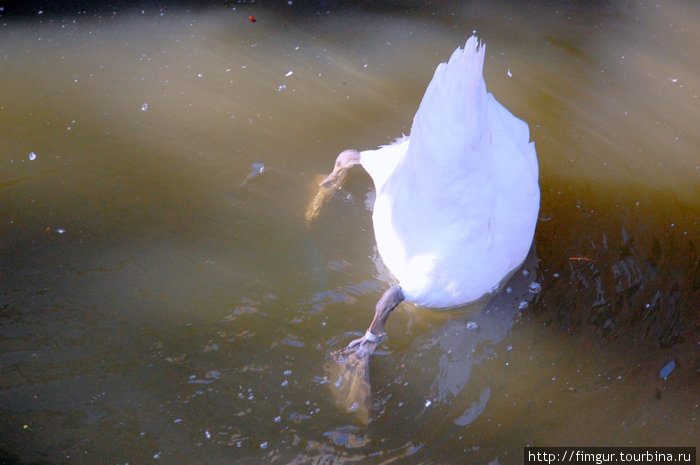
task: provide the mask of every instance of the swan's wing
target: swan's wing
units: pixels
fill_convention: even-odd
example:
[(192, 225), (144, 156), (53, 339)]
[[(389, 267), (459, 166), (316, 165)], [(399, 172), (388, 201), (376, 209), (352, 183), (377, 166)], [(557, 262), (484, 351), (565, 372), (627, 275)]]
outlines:
[[(528, 126), (513, 116), (488, 93), (482, 74), (485, 50), (475, 37), (470, 37), (463, 49), (458, 48), (447, 62), (438, 66), (414, 118), (408, 151), (394, 170), (376, 199), (373, 219), (378, 248), (384, 261), (400, 282), (407, 299), (429, 306), (457, 305), (479, 297), (496, 285), (505, 274), (522, 261), (528, 251), (536, 219), (538, 199), (536, 154), (529, 138)], [(513, 241), (513, 235), (523, 236), (521, 241)]]

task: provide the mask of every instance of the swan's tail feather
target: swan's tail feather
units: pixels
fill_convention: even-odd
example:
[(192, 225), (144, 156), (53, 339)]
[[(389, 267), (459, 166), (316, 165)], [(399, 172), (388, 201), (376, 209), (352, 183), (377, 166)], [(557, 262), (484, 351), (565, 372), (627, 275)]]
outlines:
[[(453, 156), (461, 156), (468, 151), (477, 152), (489, 131), (483, 130), (487, 124), (487, 96), (486, 87), (483, 77), (483, 66), (486, 46), (480, 43), (476, 36), (472, 36), (467, 41), (464, 47), (456, 49), (447, 63), (442, 63), (438, 66), (422, 100), (413, 122), (411, 133), (411, 151), (424, 157), (428, 154), (435, 154), (430, 157), (432, 162), (449, 166), (456, 161)], [(470, 160), (459, 160), (463, 163)]]

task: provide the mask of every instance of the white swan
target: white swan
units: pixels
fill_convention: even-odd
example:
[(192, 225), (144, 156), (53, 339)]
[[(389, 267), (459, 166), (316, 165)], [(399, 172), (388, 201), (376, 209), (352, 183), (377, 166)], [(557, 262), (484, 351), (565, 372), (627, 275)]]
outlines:
[(446, 308), (465, 304), (478, 299), (493, 289), (526, 258), (532, 242), (539, 209), (538, 165), (534, 142), (530, 142), (528, 125), (513, 115), (487, 91), (483, 77), (485, 47), (472, 35), (463, 48), (456, 49), (448, 63), (439, 63), (414, 118), (410, 137), (405, 137), (388, 146), (366, 151), (347, 150), (338, 155), (333, 172), (320, 185), (342, 181), (348, 168), (360, 163), (372, 177), (376, 190), (373, 224), (379, 254), (399, 283), (387, 290), (377, 304), (374, 319), (363, 337), (350, 343), (347, 350), (370, 356), (382, 339), (383, 328), (390, 312), (404, 299), (425, 307)]

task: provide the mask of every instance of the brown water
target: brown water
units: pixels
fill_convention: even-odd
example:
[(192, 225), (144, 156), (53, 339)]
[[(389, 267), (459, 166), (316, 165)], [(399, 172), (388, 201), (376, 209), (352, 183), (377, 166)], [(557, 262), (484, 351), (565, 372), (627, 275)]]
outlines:
[[(574, 4), (465, 3), (458, 10), (437, 4), (389, 12), (360, 10), (294, 14), (295, 4), (271, 10), (248, 6), (133, 11), (125, 9), (102, 14), (3, 16), (0, 23), (0, 461), (11, 463), (339, 464), (343, 463), (520, 464), (524, 445), (698, 445), (700, 286), (697, 253), (700, 211), (700, 73), (700, 8), (695, 1), (640, 2), (579, 7)], [(366, 328), (375, 302), (387, 285), (375, 250), (367, 199), (373, 195), (371, 180), (358, 170), (310, 226), (303, 219), (318, 174), (327, 172), (340, 149), (371, 148), (410, 131), (411, 120), (434, 68), (475, 29), (487, 43), (486, 80), (496, 97), (530, 125), (540, 161), (542, 206), (533, 254), (504, 290), (486, 305), (439, 313), (403, 305), (388, 322), (389, 339), (372, 361), (373, 408), (368, 426), (335, 404), (326, 367), (327, 355)]]

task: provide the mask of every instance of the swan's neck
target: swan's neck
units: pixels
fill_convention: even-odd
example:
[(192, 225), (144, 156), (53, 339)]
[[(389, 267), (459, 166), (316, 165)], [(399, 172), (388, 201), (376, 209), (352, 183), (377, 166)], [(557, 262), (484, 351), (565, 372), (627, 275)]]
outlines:
[(360, 163), (373, 179), (377, 192), (380, 192), (387, 180), (404, 157), (408, 150), (409, 144), (409, 137), (403, 137), (392, 144), (387, 146), (383, 146), (376, 150), (369, 150), (360, 152)]

